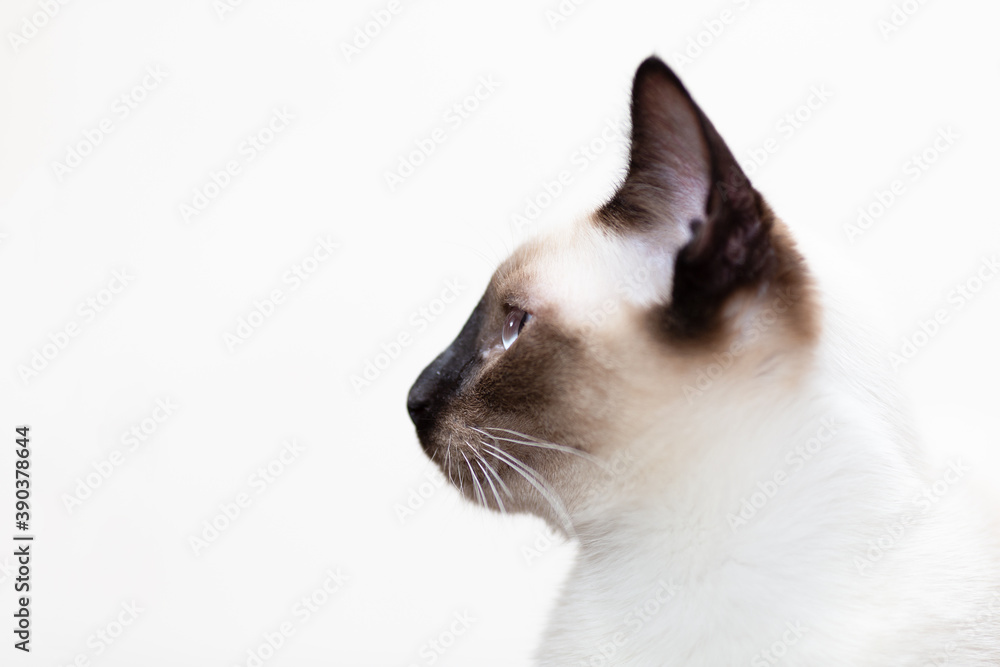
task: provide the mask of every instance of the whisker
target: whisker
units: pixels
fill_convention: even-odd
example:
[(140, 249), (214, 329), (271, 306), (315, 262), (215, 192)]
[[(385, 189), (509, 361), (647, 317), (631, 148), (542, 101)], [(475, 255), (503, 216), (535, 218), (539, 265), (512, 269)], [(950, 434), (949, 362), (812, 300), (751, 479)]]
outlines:
[(533, 436), (524, 433), (509, 429), (498, 427), (482, 427), (485, 429), (491, 431), (498, 431), (511, 434), (525, 440), (534, 441), (540, 441), (539, 439)]
[(500, 510), (501, 514), (506, 514), (506, 510), (504, 504), (497, 491), (492, 479), (480, 459), (475, 459), (478, 466), (483, 470), (485, 478), (489, 485)]
[(501, 487), (505, 493), (509, 498), (513, 497), (510, 490), (500, 476), (497, 470), (487, 461), (484, 458), (480, 457), (480, 460), (494, 476)]
[[(460, 491), (464, 496), (464, 480), (459, 473), (458, 478)], [(450, 435), (449, 438), (448, 453), (449, 459), (453, 454), (452, 438)]]
[(575, 536), (575, 531), (565, 506), (551, 487), (538, 472), (532, 469), (522, 462), (495, 446), (483, 441), (483, 445), (493, 451), (493, 456), (507, 463), (511, 468), (517, 472), (536, 489), (539, 493), (550, 505), (562, 523), (568, 535)]
[[(515, 439), (496, 435), (491, 433), (487, 433), (479, 429), (473, 427), (473, 430), (485, 435), (495, 441), (497, 440), (527, 446), (558, 451), (575, 455), (580, 457), (606, 470), (610, 469), (604, 462), (590, 454), (581, 450), (563, 445), (535, 439)], [(494, 427), (483, 427), (488, 430), (505, 432), (514, 434), (526, 438), (530, 437), (511, 430)]]
[(445, 465), (447, 477), (450, 483), (454, 486), (454, 480), (452, 474), (452, 457), (451, 438), (449, 438), (449, 443), (445, 450)]
[[(484, 492), (476, 474), (475, 473), (469, 460), (463, 452), (462, 454), (468, 465), (472, 479), (476, 489), (478, 497), (479, 497), (483, 506), (488, 507)], [(468, 443), (464, 443), (468, 446), (472, 449), (471, 445)]]
[[(474, 475), (471, 465), (468, 458), (465, 453), (460, 451), (459, 452), (467, 464), (470, 474)], [(459, 486), (464, 498), (464, 483)], [(459, 480), (462, 480), (461, 475)]]

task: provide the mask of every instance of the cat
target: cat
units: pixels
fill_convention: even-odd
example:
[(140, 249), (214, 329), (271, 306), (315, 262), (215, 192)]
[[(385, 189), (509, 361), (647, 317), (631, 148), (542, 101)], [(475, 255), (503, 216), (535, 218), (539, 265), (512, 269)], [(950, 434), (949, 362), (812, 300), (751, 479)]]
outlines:
[(406, 402), (422, 448), (466, 499), (493, 510), (534, 513), (580, 545), (577, 557), (535, 656), (541, 666), (1000, 665), (1000, 553), (994, 528), (962, 484), (968, 467), (959, 459), (944, 470), (931, 469), (911, 433), (880, 359), (855, 325), (823, 296), (787, 229), (752, 185), (721, 137), (671, 69), (654, 55), (637, 68), (632, 87), (630, 148), (626, 175), (610, 199), (589, 216), (529, 240), (500, 265), (458, 337), (419, 375)]

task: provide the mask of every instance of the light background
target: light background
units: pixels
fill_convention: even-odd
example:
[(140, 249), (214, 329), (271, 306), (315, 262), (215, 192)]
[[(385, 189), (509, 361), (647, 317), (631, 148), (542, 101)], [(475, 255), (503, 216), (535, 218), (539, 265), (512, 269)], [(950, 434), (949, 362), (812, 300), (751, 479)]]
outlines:
[[(559, 2), (402, 1), (389, 23), (349, 60), (341, 50), (388, 2), (244, 2), (220, 14), (220, 2), (68, 2), (50, 18), (34, 18), (47, 3), (9, 0), (0, 14), (0, 271), (2, 427), (0, 516), (13, 525), (13, 426), (30, 424), (33, 454), (33, 652), (22, 656), (5, 629), (0, 664), (123, 665), (253, 665), (247, 654), (288, 620), (296, 631), (264, 665), (431, 665), (425, 643), (446, 636), (457, 613), (475, 620), (434, 665), (526, 665), (572, 555), (572, 546), (548, 543), (540, 521), (491, 517), (459, 500), (426, 463), (404, 410), (406, 391), (419, 372), (457, 333), (499, 260), (523, 235), (594, 208), (622, 173), (626, 144), (599, 140), (606, 123), (624, 130), (631, 74), (654, 51), (674, 66), (825, 279), (852, 292), (895, 349), (940, 307), (950, 318), (898, 373), (920, 429), (940, 457), (964, 455), (981, 481), (1000, 477), (996, 429), (1000, 279), (990, 282), (960, 311), (946, 297), (1000, 249), (996, 209), (1000, 54), (995, 35), (1000, 6), (987, 0), (894, 4), (916, 12), (887, 37), (878, 27), (894, 13), (890, 1), (584, 2), (553, 26)], [(186, 221), (180, 211), (270, 118), (282, 107), (295, 117), (201, 212)], [(843, 228), (898, 177), (906, 189), (863, 235), (850, 242)], [(243, 491), (253, 502), (197, 556), (188, 541)], [(439, 126), (447, 139), (393, 191), (384, 177)], [(329, 567), (350, 578), (305, 624), (292, 611), (297, 600), (321, 587)], [(931, 146), (940, 128), (952, 128), (959, 137), (916, 182), (903, 173), (910, 156)], [(275, 288), (286, 298), (233, 352), (224, 339)], [(573, 181), (523, 230), (511, 220), (563, 169)], [(277, 456), (290, 437), (305, 448), (259, 496), (248, 477)], [(122, 445), (122, 434), (152, 416), (158, 398), (180, 406), (133, 452)], [(296, 290), (282, 278), (310, 255), (320, 236), (341, 246)], [(117, 449), (125, 460), (71, 512), (64, 499)], [(412, 341), (360, 392), (350, 380), (403, 332)], [(76, 168), (60, 177), (55, 166), (107, 117), (114, 126)], [(18, 370), (73, 321), (80, 331), (27, 381)], [(133, 279), (95, 318), (77, 310), (124, 268)], [(445, 119), (448, 108), (474, 93), (482, 76), (499, 84), (458, 127)], [(777, 124), (807, 101), (815, 85), (833, 93), (789, 138)], [(132, 600), (144, 611), (99, 655), (94, 638)], [(150, 66), (167, 74), (123, 119), (115, 100), (141, 83)], [(464, 288), (425, 329), (410, 318), (439, 297), (450, 279)], [(0, 556), (0, 611), (9, 620), (14, 607), (11, 555)], [(750, 156), (773, 137), (777, 150), (754, 169)], [(704, 45), (686, 65), (677, 57), (697, 39)], [(14, 48), (27, 20), (45, 24)], [(593, 142), (592, 161), (579, 151)]]

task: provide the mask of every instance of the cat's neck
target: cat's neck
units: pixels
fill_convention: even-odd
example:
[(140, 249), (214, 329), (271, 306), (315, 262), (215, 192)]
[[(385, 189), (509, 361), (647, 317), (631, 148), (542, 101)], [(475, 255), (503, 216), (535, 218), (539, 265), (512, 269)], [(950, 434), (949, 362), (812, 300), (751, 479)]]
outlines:
[(699, 434), (690, 434), (691, 442), (679, 453), (671, 442), (672, 452), (664, 457), (635, 455), (639, 478), (626, 480), (621, 497), (581, 523), (580, 536), (582, 550), (597, 549), (614, 536), (665, 541), (674, 562), (690, 559), (692, 569), (711, 567), (712, 555), (722, 559), (745, 543), (757, 544), (798, 534), (803, 540), (817, 529), (813, 521), (799, 521), (806, 509), (817, 504), (815, 516), (841, 517), (846, 528), (856, 522), (855, 512), (886, 512), (911, 490), (917, 475), (883, 480), (876, 486), (882, 495), (872, 498), (872, 483), (889, 470), (898, 472), (913, 468), (897, 438), (846, 401), (828, 400), (805, 401), (798, 399), (766, 406), (749, 404), (747, 410), (771, 409), (773, 414), (755, 425), (746, 420), (722, 418)]
[[(928, 483), (906, 433), (888, 407), (868, 393), (872, 385), (854, 381), (863, 361), (844, 359), (845, 352), (835, 358), (818, 358), (810, 374), (791, 391), (747, 394), (742, 402), (720, 394), (717, 401), (731, 412), (700, 420), (699, 432), (676, 433), (668, 423), (635, 445), (635, 463), (609, 504), (580, 513), (577, 529), (580, 546), (575, 567), (548, 634), (547, 647), (568, 646), (581, 637), (606, 637), (603, 644), (566, 653), (583, 660), (613, 648), (616, 657), (603, 664), (629, 664), (630, 652), (650, 643), (665, 647), (664, 655), (691, 656), (676, 664), (754, 664), (754, 653), (785, 641), (795, 643), (801, 659), (787, 664), (822, 665), (831, 645), (842, 641), (864, 646), (870, 633), (892, 631), (906, 618), (907, 597), (920, 582), (942, 581), (956, 573), (981, 567), (985, 559), (973, 548), (968, 563), (959, 564), (934, 546), (971, 538), (952, 532), (959, 510), (936, 507), (932, 514), (915, 516), (914, 496)], [(958, 578), (951, 592), (945, 585), (937, 608), (962, 616), (958, 591), (972, 599), (978, 592), (964, 591)], [(927, 623), (946, 640), (954, 628), (929, 618)], [(705, 394), (706, 403), (691, 408), (713, 414), (712, 396)], [(901, 573), (896, 558), (914, 568)], [(851, 613), (859, 605), (869, 616)], [(919, 530), (926, 538), (908, 538)]]
[[(875, 403), (869, 395), (857, 395), (849, 376), (863, 371), (844, 367), (844, 359), (822, 357), (822, 349), (810, 363), (809, 371), (793, 382), (786, 378), (760, 383), (761, 390), (734, 396), (727, 386), (697, 397), (690, 410), (703, 413), (696, 430), (680, 431), (668, 421), (652, 429), (631, 447), (633, 467), (623, 478), (619, 495), (609, 505), (584, 514), (579, 529), (582, 562), (601, 558), (608, 545), (622, 540), (648, 546), (633, 551), (640, 555), (651, 549), (668, 564), (672, 575), (699, 576), (736, 558), (747, 564), (758, 557), (773, 569), (792, 543), (799, 552), (813, 548), (820, 551), (839, 539), (838, 531), (856, 531), (858, 523), (893, 516), (919, 485), (921, 474), (907, 434), (891, 416), (891, 406)], [(821, 526), (814, 517), (825, 518)]]

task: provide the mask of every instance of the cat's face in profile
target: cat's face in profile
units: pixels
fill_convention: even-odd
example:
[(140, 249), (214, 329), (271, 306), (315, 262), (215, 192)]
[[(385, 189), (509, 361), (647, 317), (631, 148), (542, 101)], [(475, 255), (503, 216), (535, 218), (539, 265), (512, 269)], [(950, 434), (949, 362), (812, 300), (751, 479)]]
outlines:
[[(782, 361), (809, 347), (816, 334), (808, 278), (800, 258), (759, 194), (752, 188), (727, 147), (672, 72), (660, 61), (651, 57), (636, 72), (632, 101), (632, 137), (628, 174), (611, 200), (594, 214), (522, 245), (497, 269), (483, 297), (455, 341), (425, 369), (412, 388), (407, 405), (424, 450), (466, 498), (493, 508), (536, 513), (566, 531), (579, 515), (627, 487), (641, 494), (645, 483), (663, 484), (664, 480), (643, 480), (645, 459), (676, 460), (678, 470), (700, 439), (694, 437), (764, 374), (778, 382), (789, 365)], [(635, 464), (611, 485), (602, 484), (608, 463), (626, 451)]]

